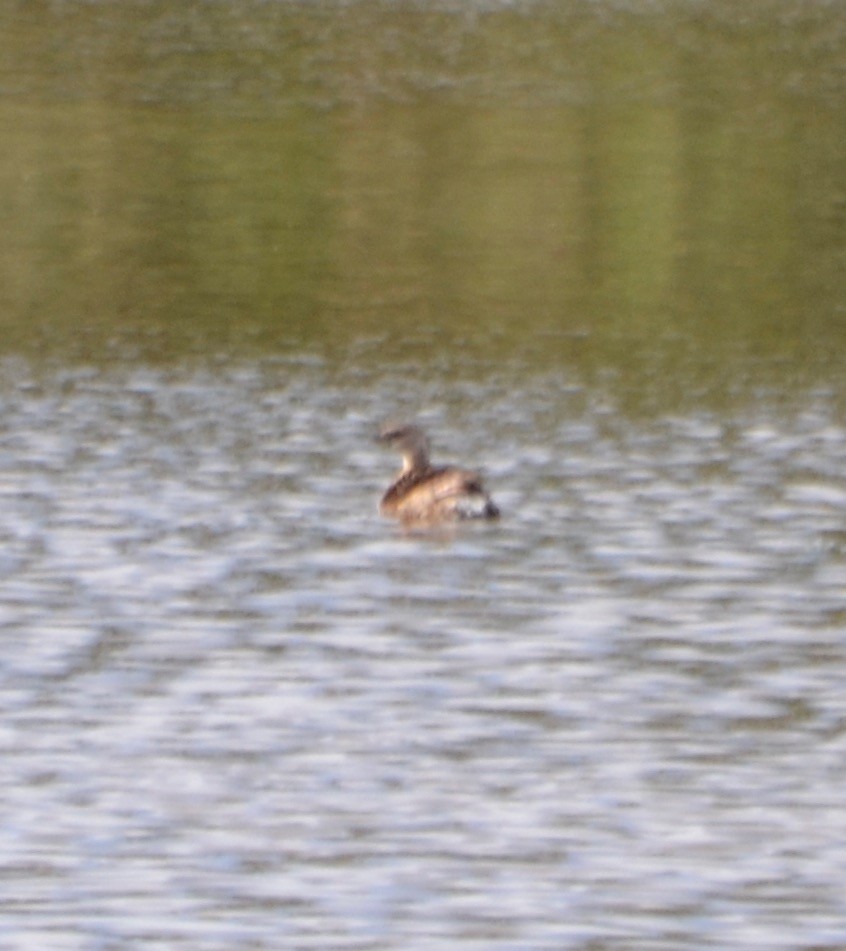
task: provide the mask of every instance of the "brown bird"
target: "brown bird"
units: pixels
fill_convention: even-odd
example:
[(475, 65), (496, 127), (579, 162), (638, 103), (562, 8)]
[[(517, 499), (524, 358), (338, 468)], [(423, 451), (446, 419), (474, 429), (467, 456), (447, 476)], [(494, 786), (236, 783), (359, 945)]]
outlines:
[(474, 518), (492, 519), (499, 516), (499, 510), (484, 488), (482, 476), (477, 472), (451, 466), (433, 467), (429, 460), (429, 441), (421, 429), (414, 425), (392, 425), (384, 428), (378, 440), (397, 449), (402, 453), (403, 467), (397, 478), (382, 497), (379, 509), (383, 515), (397, 518), (404, 522), (432, 523)]

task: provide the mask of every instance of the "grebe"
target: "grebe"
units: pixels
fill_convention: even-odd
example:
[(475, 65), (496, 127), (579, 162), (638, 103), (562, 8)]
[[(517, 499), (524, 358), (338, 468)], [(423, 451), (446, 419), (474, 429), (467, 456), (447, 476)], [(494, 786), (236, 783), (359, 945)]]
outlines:
[(499, 516), (499, 510), (484, 488), (481, 475), (477, 472), (451, 466), (433, 467), (429, 460), (429, 441), (421, 429), (413, 425), (390, 426), (385, 428), (379, 436), (379, 441), (398, 449), (403, 455), (403, 466), (399, 475), (382, 497), (379, 509), (383, 515), (398, 518), (405, 522), (438, 522), (474, 518), (492, 519)]

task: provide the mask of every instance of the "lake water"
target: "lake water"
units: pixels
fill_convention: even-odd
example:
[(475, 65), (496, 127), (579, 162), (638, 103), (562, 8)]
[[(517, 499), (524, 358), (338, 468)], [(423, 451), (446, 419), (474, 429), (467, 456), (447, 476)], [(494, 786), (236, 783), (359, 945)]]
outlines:
[[(678, 951), (682, 949), (839, 949), (846, 945), (846, 311), (845, 18), (833, 6), (782, 2), (737, 11), (731, 4), (142, 4), (101, 3), (11, 6), (3, 12), (0, 278), (0, 945), (35, 951), (306, 949), (358, 951)], [(385, 417), (419, 418), (433, 437), (436, 459), (481, 467), (504, 516), (496, 523), (407, 533), (375, 511), (398, 461), (372, 439)]]
[(844, 942), (846, 643), (846, 429), (823, 394), (792, 413), (766, 408), (727, 419), (703, 412), (632, 422), (582, 388), (556, 389), (557, 380), (527, 379), (518, 395), (506, 376), (455, 385), (449, 407), (424, 386), (412, 387), (444, 455), (482, 463), (504, 515), (499, 524), (411, 536), (376, 518), (375, 503), (396, 464), (371, 442), (372, 423), (403, 381), (395, 372), (330, 374), (321, 361), (266, 361), (209, 369), (63, 370), (40, 379), (24, 366), (6, 366), (2, 419), (2, 681), (4, 937), (17, 947), (95, 948), (132, 947), (835, 948)]

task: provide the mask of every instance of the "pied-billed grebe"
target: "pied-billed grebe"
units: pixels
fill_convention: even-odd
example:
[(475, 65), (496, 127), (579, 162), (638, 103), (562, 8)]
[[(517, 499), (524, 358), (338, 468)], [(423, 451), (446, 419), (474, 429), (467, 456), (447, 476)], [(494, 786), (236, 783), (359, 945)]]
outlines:
[(405, 522), (435, 522), (474, 518), (492, 519), (499, 516), (499, 510), (484, 488), (481, 475), (477, 472), (451, 466), (433, 467), (429, 460), (429, 441), (421, 429), (413, 425), (386, 426), (379, 437), (379, 441), (398, 449), (403, 455), (403, 466), (399, 475), (383, 496), (380, 503), (380, 512), (384, 515), (398, 518)]

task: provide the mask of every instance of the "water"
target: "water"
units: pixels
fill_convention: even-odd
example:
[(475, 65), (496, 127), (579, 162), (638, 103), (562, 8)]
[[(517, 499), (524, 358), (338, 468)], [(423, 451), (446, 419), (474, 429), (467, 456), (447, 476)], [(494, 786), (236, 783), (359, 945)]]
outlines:
[[(99, 2), (5, 5), (0, 11), (0, 670), (0, 947), (61, 951), (287, 949), (331, 951), (626, 951), (840, 949), (846, 946), (844, 762), (846, 631), (846, 167), (843, 163), (846, 23), (837, 5), (812, 2), (563, 3)], [(504, 517), (497, 523), (411, 533), (379, 518), (375, 507), (398, 462), (371, 438), (385, 417), (419, 419), (432, 435), (437, 459), (482, 467)]]
[(191, 947), (512, 948), (838, 947), (844, 942), (843, 672), (846, 574), (846, 429), (823, 392), (792, 417), (762, 406), (730, 421), (704, 413), (633, 422), (576, 385), (550, 400), (549, 381), (538, 379), (513, 400), (505, 379), (469, 382), (450, 405), (411, 387), (443, 457), (482, 464), (505, 515), (499, 524), (411, 535), (376, 516), (376, 501), (396, 463), (371, 441), (373, 422), (398, 386), (398, 370), (332, 373), (320, 360), (268, 361), (232, 367), (81, 369), (40, 376), (22, 363), (7, 363), (2, 398), (2, 703), (4, 911), (0, 936), (21, 948)]
[(846, 33), (843, 16), (826, 4), (770, 0), (740, 12), (734, 2), (467, 4), (230, 2), (101, 2), (5, 6), (0, 14), (0, 119), (5, 141), (0, 163), (4, 226), (0, 231), (0, 349), (88, 361), (130, 352), (140, 359), (331, 349), (356, 360), (363, 342), (401, 340), (405, 355), (430, 363), (454, 347), (497, 362), (521, 348), (550, 371), (638, 372), (663, 352), (667, 380), (710, 385), (724, 346), (746, 350), (762, 368), (784, 361), (772, 386), (840, 384), (844, 343), (846, 180), (843, 163)]

